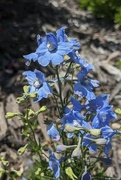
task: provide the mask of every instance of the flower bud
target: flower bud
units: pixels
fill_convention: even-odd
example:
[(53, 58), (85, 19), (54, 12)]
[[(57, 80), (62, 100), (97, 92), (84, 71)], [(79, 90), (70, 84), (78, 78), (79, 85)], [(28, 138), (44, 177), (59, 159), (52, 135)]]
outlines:
[(5, 117), (8, 118), (6, 119), (12, 118), (19, 115), (20, 113), (7, 112)]
[(16, 103), (19, 104), (20, 104), (20, 103), (25, 101), (25, 98), (23, 97), (19, 97), (16, 99)]
[(94, 136), (99, 136), (101, 134), (101, 130), (99, 129), (89, 129), (89, 133)]
[(58, 153), (66, 150), (67, 146), (62, 144), (58, 145), (57, 145), (56, 149), (56, 153), (57, 151)]
[(66, 124), (64, 130), (64, 132), (70, 132), (70, 133), (81, 130), (81, 129), (85, 129), (81, 126), (79, 127), (75, 127), (69, 124)]
[(30, 87), (25, 85), (23, 88), (24, 93), (28, 93), (30, 88)]
[(36, 113), (38, 115), (40, 113), (42, 113), (46, 111), (47, 109), (47, 107), (46, 106), (42, 106)]
[(71, 167), (67, 167), (65, 170), (66, 174), (71, 178), (69, 179), (75, 180), (73, 179), (77, 179), (77, 177), (74, 173)]
[(64, 61), (66, 61), (70, 59), (71, 58), (67, 55), (64, 55)]
[(118, 107), (115, 111), (115, 113), (121, 115), (121, 109), (119, 108)]
[(100, 139), (96, 139), (95, 142), (97, 145), (105, 145), (106, 143), (106, 139), (104, 138), (98, 138)]
[(74, 149), (71, 156), (71, 157), (75, 158), (74, 157), (80, 158), (81, 154), (81, 150), (80, 147), (76, 146), (78, 147)]
[(38, 94), (37, 96), (37, 93), (30, 93), (32, 94), (27, 94), (27, 96), (29, 96), (31, 98), (37, 98)]
[(30, 118), (34, 116), (35, 114), (35, 112), (31, 109), (29, 109), (28, 115)]

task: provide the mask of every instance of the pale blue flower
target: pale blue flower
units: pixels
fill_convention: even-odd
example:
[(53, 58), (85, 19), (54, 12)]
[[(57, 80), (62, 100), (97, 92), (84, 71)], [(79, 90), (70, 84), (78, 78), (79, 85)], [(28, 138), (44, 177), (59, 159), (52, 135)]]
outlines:
[(49, 166), (50, 168), (54, 173), (55, 178), (59, 178), (60, 174), (60, 164), (59, 160), (55, 157), (54, 153), (50, 150), (49, 151)]
[(52, 94), (52, 92), (51, 88), (47, 82), (45, 77), (43, 73), (40, 71), (35, 69), (34, 71), (25, 71), (23, 74), (24, 77), (25, 75), (25, 79), (28, 81), (29, 85), (29, 92), (27, 93), (35, 93), (37, 94), (37, 98), (34, 99), (35, 102), (37, 102), (41, 100), (43, 98), (47, 98), (49, 94)]

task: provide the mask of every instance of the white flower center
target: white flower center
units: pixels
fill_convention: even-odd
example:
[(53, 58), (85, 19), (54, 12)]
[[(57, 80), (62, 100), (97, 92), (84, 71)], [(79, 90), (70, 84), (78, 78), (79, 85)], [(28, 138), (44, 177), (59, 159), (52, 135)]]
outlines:
[(48, 43), (47, 46), (48, 50), (51, 51), (55, 50), (56, 48), (56, 46), (54, 44), (50, 43)]
[(39, 80), (37, 79), (36, 78), (33, 84), (34, 87), (38, 89), (40, 86)]

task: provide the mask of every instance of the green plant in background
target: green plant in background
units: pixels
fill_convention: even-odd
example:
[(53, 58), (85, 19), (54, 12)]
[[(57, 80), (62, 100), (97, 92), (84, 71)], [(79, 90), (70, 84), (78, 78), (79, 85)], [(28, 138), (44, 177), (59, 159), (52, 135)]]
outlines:
[(119, 0), (78, 0), (79, 4), (80, 2), (80, 6), (82, 9), (86, 9), (91, 11), (97, 16), (95, 17), (103, 18), (107, 19), (109, 22), (109, 20), (119, 24), (120, 26), (121, 24), (121, 1)]

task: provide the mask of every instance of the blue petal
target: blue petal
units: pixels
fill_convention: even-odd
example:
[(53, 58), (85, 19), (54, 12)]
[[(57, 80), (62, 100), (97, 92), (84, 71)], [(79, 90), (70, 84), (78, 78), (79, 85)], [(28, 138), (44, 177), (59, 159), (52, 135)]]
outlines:
[(48, 52), (46, 52), (43, 56), (39, 56), (38, 60), (39, 64), (43, 66), (43, 67), (47, 66), (50, 62), (51, 58), (51, 54)]
[(54, 176), (57, 178), (59, 178), (60, 174), (60, 163), (58, 159), (57, 160), (53, 152), (50, 150), (49, 153), (50, 154), (49, 161), (49, 165), (50, 169), (54, 172)]
[(51, 124), (47, 126), (47, 133), (50, 137), (51, 138), (56, 141), (58, 141), (60, 138), (59, 132), (55, 127), (53, 124)]
[(52, 59), (51, 60), (53, 65), (57, 65), (63, 62), (63, 60), (64, 60), (62, 56), (57, 53), (53, 53), (52, 55)]
[(40, 55), (38, 56), (43, 55), (48, 51), (46, 42), (43, 42), (43, 43), (39, 45), (39, 46), (36, 50), (36, 54)]
[(65, 31), (66, 27), (65, 26), (61, 28), (56, 31), (56, 35), (58, 42), (66, 42), (67, 40), (67, 34), (66, 36)]
[(38, 59), (38, 55), (35, 53), (31, 53), (27, 55), (22, 56), (24, 57), (24, 58), (30, 61), (33, 60), (34, 62)]
[(72, 52), (73, 48), (73, 47), (72, 43), (68, 42), (60, 42), (58, 45), (58, 51), (57, 49), (58, 54), (63, 55), (65, 55), (69, 53), (70, 52)]

